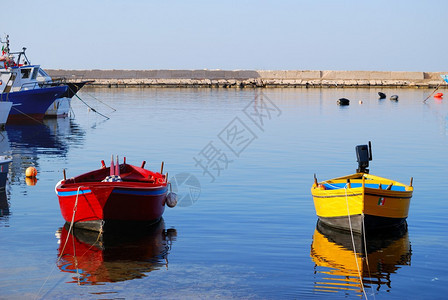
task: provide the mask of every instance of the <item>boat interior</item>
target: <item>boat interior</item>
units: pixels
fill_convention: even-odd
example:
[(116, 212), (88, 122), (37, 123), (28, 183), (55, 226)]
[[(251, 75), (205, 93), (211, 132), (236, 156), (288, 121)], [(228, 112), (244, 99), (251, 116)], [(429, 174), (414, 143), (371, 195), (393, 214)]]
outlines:
[[(164, 175), (131, 165), (127, 164), (119, 164), (119, 175), (115, 174), (115, 176), (120, 176), (118, 181), (127, 182), (137, 182), (148, 183), (161, 184), (165, 182), (166, 175)], [(111, 175), (110, 167), (100, 169), (87, 173), (81, 175), (76, 177), (67, 179), (64, 184), (74, 184), (84, 182), (104, 182), (105, 179)]]

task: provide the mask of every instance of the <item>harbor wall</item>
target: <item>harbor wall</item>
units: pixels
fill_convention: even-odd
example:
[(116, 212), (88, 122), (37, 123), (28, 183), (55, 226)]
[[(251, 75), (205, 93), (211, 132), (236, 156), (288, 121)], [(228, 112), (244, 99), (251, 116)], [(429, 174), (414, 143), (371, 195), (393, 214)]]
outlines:
[(92, 86), (119, 87), (221, 87), (228, 88), (235, 87), (239, 88), (250, 87), (369, 87), (373, 86), (390, 87), (405, 87), (426, 88), (436, 87), (440, 84), (444, 85), (440, 75), (448, 72), (411, 72), (389, 71), (324, 71), (302, 70), (260, 70), (256, 71), (248, 70), (74, 70), (46, 69), (47, 73), (54, 78), (63, 77), (70, 81), (93, 80)]

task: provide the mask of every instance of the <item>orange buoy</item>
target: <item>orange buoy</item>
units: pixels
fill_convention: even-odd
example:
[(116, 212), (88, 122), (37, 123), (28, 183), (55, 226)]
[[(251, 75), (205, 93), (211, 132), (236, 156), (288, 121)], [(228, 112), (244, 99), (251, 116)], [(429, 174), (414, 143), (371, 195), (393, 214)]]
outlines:
[(37, 171), (35, 167), (29, 167), (27, 168), (25, 173), (26, 177), (31, 178), (35, 178), (37, 175)]
[(443, 93), (437, 93), (433, 96), (436, 98), (442, 98), (443, 97)]

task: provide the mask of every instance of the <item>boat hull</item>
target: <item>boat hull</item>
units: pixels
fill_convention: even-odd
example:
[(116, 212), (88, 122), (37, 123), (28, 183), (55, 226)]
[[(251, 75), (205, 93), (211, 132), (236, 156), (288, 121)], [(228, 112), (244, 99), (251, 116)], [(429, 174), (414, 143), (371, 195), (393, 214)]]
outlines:
[(388, 229), (395, 228), (402, 228), (406, 223), (406, 218), (398, 218), (380, 217), (372, 215), (348, 215), (350, 216), (334, 217), (322, 217), (318, 216), (319, 220), (323, 223), (334, 228), (345, 230), (350, 230), (356, 233), (361, 233), (365, 231), (370, 234), (374, 233), (378, 231), (380, 232)]
[(74, 95), (86, 84), (92, 81), (81, 81), (83, 82), (71, 83), (65, 83), (68, 87), (66, 92), (63, 94), (50, 105), (45, 113), (45, 117), (51, 118), (64, 117), (68, 116), (71, 106), (71, 100)]
[(105, 183), (97, 185), (83, 185), (78, 188), (64, 189), (56, 187), (56, 191), (58, 196), (62, 215), (65, 221), (69, 223), (73, 222), (76, 227), (97, 231), (104, 230), (105, 226), (112, 227), (124, 225), (149, 225), (159, 221), (163, 214), (165, 206), (167, 188), (164, 186), (153, 188), (114, 186), (114, 183)]
[(3, 101), (1, 102), (0, 103), (0, 128), (3, 128), (6, 123), (11, 110), (12, 104), (12, 102), (8, 101)]
[(50, 106), (45, 113), (45, 117), (52, 118), (65, 117), (69, 115), (71, 105), (70, 107), (71, 98), (63, 97), (55, 100)]
[[(370, 232), (400, 226), (404, 223), (408, 215), (413, 188), (391, 180), (367, 174), (356, 174), (334, 179), (315, 185), (311, 188), (317, 216), (324, 223), (333, 227), (360, 233), (364, 230)], [(351, 180), (350, 188), (344, 183), (347, 179)], [(392, 187), (389, 191), (385, 188), (392, 183)], [(364, 184), (361, 182), (364, 175)]]
[(11, 122), (25, 120), (42, 120), (48, 107), (67, 90), (67, 86), (57, 86), (55, 87), (42, 88), (6, 93), (8, 94), (1, 94), (0, 97), (2, 101), (8, 101), (12, 102), (12, 106), (7, 122)]

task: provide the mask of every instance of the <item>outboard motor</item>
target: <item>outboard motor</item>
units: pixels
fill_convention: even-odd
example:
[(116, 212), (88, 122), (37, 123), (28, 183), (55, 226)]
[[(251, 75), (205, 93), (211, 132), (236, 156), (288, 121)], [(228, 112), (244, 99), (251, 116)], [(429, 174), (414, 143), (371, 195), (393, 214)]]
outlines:
[(370, 140), (368, 145), (359, 145), (355, 147), (357, 158), (358, 166), (357, 173), (364, 173), (368, 174), (370, 169), (366, 169), (369, 167), (369, 163), (372, 159), (371, 141), (370, 143)]

